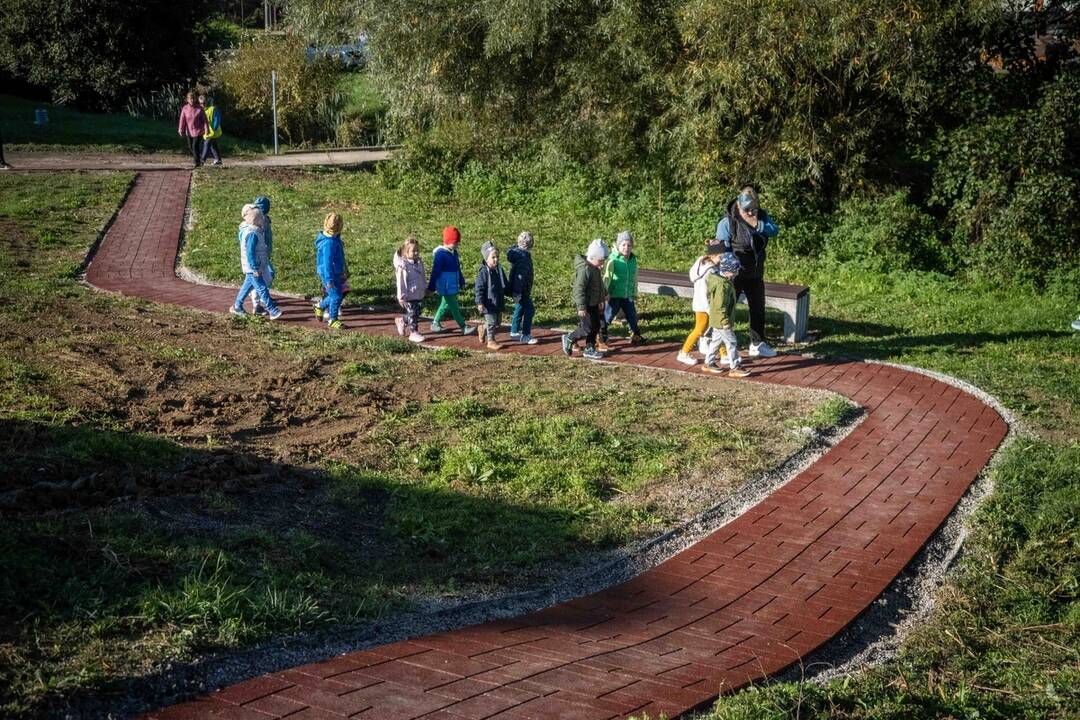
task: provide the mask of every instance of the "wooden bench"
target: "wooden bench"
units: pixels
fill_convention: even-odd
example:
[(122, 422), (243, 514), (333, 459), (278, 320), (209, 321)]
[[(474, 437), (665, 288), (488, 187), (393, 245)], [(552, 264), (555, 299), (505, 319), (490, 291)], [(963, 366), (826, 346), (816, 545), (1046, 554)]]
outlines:
[[(765, 306), (782, 311), (784, 318), (784, 338), (789, 343), (802, 341), (806, 337), (808, 326), (809, 304), (809, 288), (805, 286), (765, 282)], [(644, 269), (638, 269), (638, 292), (665, 296), (693, 298), (693, 286), (687, 273)], [(740, 295), (739, 302), (745, 303), (745, 297)]]

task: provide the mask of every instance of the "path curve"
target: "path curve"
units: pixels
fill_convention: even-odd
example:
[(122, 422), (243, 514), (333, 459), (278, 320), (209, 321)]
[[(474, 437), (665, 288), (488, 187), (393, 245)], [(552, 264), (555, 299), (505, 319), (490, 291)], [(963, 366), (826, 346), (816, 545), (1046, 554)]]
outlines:
[[(611, 588), (514, 619), (478, 625), (378, 647), (262, 676), (144, 716), (149, 720), (228, 718), (243, 720), (335, 718), (457, 720), (611, 719), (643, 714), (672, 716), (710, 704), (717, 696), (780, 671), (828, 641), (861, 614), (897, 576), (954, 508), (1009, 431), (998, 412), (975, 396), (929, 376), (888, 365), (784, 355), (753, 361), (753, 381), (832, 390), (866, 408), (865, 421), (817, 461), (741, 516), (644, 574)], [(87, 280), (101, 288), (161, 302), (216, 312), (226, 312), (236, 292), (184, 282), (174, 275), (190, 172), (142, 173), (88, 267)], [(674, 361), (676, 346), (667, 343), (634, 347), (624, 343), (610, 361), (692, 372)], [(345, 314), (349, 330), (391, 335), (395, 332), (392, 313)], [(538, 346), (510, 345), (504, 352), (537, 355), (559, 355), (558, 333), (538, 330)], [(283, 321), (318, 327), (305, 302), (282, 297)], [(436, 345), (475, 348), (475, 340), (436, 334)]]

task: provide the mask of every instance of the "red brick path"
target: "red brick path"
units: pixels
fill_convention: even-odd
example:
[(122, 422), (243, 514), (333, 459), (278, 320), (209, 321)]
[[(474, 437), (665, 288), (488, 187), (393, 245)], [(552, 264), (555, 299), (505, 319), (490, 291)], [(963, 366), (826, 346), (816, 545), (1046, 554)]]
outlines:
[[(399, 642), (260, 677), (148, 715), (151, 719), (230, 718), (241, 720), (340, 718), (459, 720), (603, 719), (645, 714), (672, 716), (709, 703), (718, 695), (775, 673), (816, 649), (855, 619), (896, 577), (955, 506), (1008, 431), (1002, 417), (976, 397), (927, 376), (886, 365), (785, 356), (752, 362), (755, 381), (834, 390), (867, 408), (866, 420), (817, 462), (740, 517), (655, 568), (621, 585), (521, 617)], [(142, 174), (88, 270), (88, 280), (100, 287), (163, 302), (216, 311), (226, 311), (236, 291), (191, 285), (176, 278), (173, 271), (189, 176), (186, 172)], [(619, 346), (610, 361), (693, 372), (675, 362), (675, 345)], [(393, 335), (392, 314), (347, 314), (348, 328)], [(539, 346), (510, 345), (504, 352), (558, 355), (558, 333), (538, 330)], [(315, 324), (304, 302), (284, 299), (287, 320)], [(475, 339), (435, 334), (436, 344), (476, 348)]]

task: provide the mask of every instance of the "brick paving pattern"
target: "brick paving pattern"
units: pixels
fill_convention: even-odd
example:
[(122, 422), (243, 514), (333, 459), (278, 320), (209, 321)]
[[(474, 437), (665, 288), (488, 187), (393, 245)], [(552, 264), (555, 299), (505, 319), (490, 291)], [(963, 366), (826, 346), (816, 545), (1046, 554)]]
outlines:
[[(866, 408), (866, 419), (823, 457), (746, 513), (660, 565), (621, 585), (511, 620), (498, 621), (365, 650), (257, 678), (144, 716), (148, 720), (225, 717), (240, 720), (339, 718), (457, 720), (606, 720), (634, 715), (671, 716), (708, 705), (718, 696), (777, 672), (806, 656), (851, 623), (896, 577), (949, 514), (1008, 432), (999, 414), (976, 397), (931, 377), (885, 365), (783, 355), (752, 361), (753, 381), (834, 390)], [(236, 291), (188, 284), (173, 272), (190, 173), (142, 173), (88, 269), (88, 281), (100, 287), (161, 302), (220, 312), (227, 310)], [(694, 372), (675, 361), (676, 345), (617, 346), (609, 361)], [(392, 313), (345, 313), (349, 330), (394, 335)], [(558, 332), (537, 330), (538, 346), (508, 345), (504, 352), (549, 355), (561, 353)], [(316, 324), (305, 301), (282, 299), (285, 321)], [(432, 334), (436, 345), (477, 348), (475, 338)]]

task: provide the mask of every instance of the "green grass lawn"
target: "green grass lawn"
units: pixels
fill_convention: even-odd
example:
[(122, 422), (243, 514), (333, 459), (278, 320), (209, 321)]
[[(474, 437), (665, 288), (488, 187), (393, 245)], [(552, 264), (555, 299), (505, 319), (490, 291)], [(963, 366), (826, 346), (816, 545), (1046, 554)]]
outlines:
[[(0, 122), (6, 151), (46, 152), (186, 153), (184, 141), (177, 133), (176, 120), (158, 120), (133, 117), (126, 113), (103, 113), (83, 112), (64, 107), (6, 95), (0, 95)], [(231, 137), (227, 132), (218, 143), (226, 156), (247, 155), (266, 152), (261, 144)], [(50, 121), (42, 127), (34, 125), (36, 108), (47, 108)], [(177, 113), (183, 100), (178, 99)]]
[[(52, 503), (0, 508), (0, 715), (31, 716), (61, 707), (73, 694), (123, 692), (122, 681), (167, 662), (257, 643), (271, 636), (352, 622), (411, 607), (417, 598), (455, 599), (548, 583), (584, 556), (657, 532), (693, 510), (667, 501), (681, 483), (723, 491), (775, 463), (805, 442), (800, 428), (834, 425), (848, 406), (834, 398), (749, 384), (715, 383), (704, 393), (698, 377), (674, 378), (559, 359), (497, 358), (456, 351), (427, 352), (399, 339), (329, 334), (195, 313), (92, 291), (76, 278), (85, 252), (128, 188), (131, 173), (0, 174), (0, 452), (6, 459), (0, 501), (48, 482), (57, 486)], [(107, 478), (137, 481), (132, 490), (101, 490)], [(226, 487), (232, 477), (255, 477), (237, 490)]]
[[(996, 491), (969, 522), (971, 533), (961, 565), (940, 593), (934, 614), (903, 645), (900, 657), (878, 669), (824, 685), (778, 684), (720, 700), (712, 717), (968, 718), (1073, 717), (1080, 704), (1080, 428), (1080, 337), (1068, 328), (1080, 307), (1075, 288), (1062, 284), (1042, 293), (1020, 286), (913, 271), (883, 273), (854, 264), (829, 263), (786, 252), (783, 232), (771, 245), (767, 277), (811, 286), (811, 350), (828, 354), (889, 360), (953, 374), (999, 397), (1023, 421), (1028, 434), (1010, 446), (992, 475)], [(522, 228), (534, 231), (539, 323), (571, 323), (569, 300), (572, 258), (595, 236), (610, 238), (625, 226), (637, 232), (640, 265), (673, 270), (686, 270), (715, 219), (703, 218), (660, 243), (655, 239), (656, 217), (618, 205), (578, 205), (566, 189), (537, 188), (525, 199), (507, 191), (505, 203), (495, 200), (500, 192), (438, 194), (384, 182), (375, 174), (323, 171), (264, 174), (233, 172), (200, 179), (193, 190), (197, 224), (189, 235), (183, 261), (214, 279), (236, 279), (235, 235), (239, 206), (260, 192), (273, 197), (279, 287), (308, 294), (317, 291), (311, 242), (323, 214), (331, 210), (345, 215), (344, 235), (357, 303), (391, 303), (390, 255), (408, 232), (418, 233), (427, 258), (445, 224), (456, 224), (464, 234), (461, 252), (467, 279), (475, 275), (482, 240), (493, 237), (504, 250)], [(687, 302), (645, 296), (639, 302), (646, 336), (678, 340), (691, 323)], [(770, 314), (767, 331), (780, 335), (779, 317)], [(745, 319), (736, 328), (745, 343)]]

